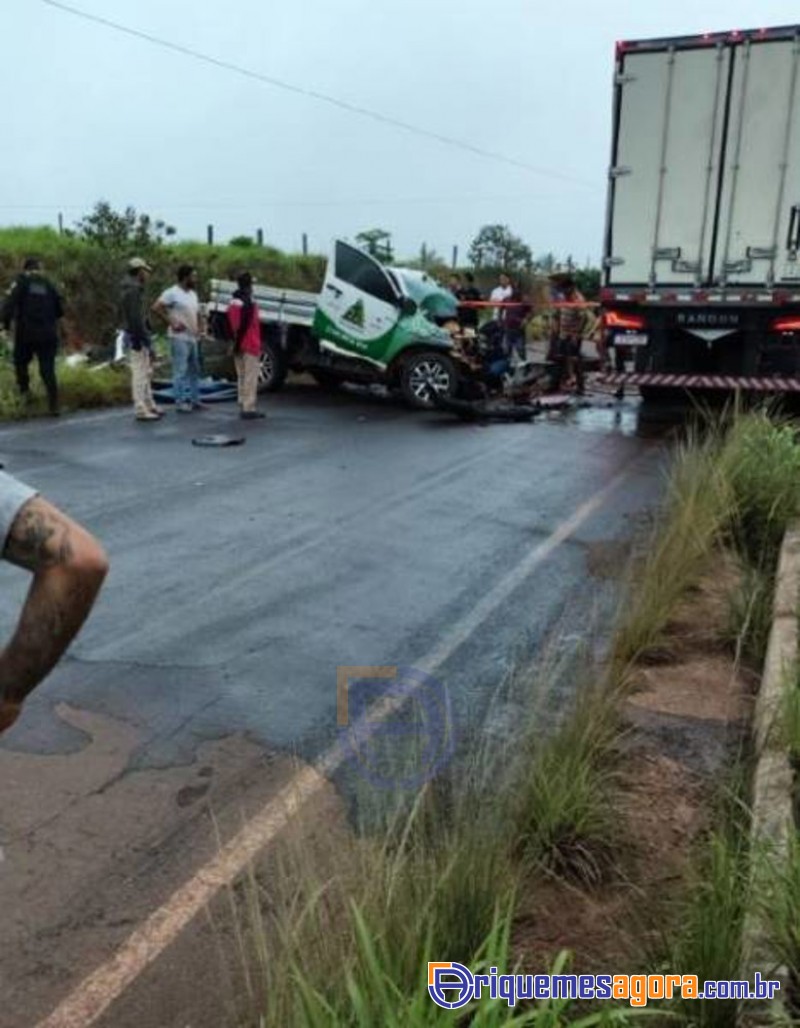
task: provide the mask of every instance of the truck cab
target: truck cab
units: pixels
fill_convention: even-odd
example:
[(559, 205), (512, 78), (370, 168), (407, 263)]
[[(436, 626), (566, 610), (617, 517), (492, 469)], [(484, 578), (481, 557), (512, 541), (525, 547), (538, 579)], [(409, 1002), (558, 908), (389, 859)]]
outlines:
[[(445, 325), (457, 317), (457, 299), (423, 271), (385, 267), (368, 253), (343, 240), (335, 240), (320, 295), (260, 286), (253, 291), (262, 325), (262, 390), (279, 389), (289, 370), (308, 372), (324, 387), (333, 388), (344, 382), (377, 383), (399, 390), (412, 406), (429, 407), (429, 389), (452, 398), (459, 390), (459, 369), (453, 354), (453, 339)], [(214, 281), (210, 306), (212, 331), (218, 339), (226, 334), (224, 313), (235, 288), (235, 283)]]

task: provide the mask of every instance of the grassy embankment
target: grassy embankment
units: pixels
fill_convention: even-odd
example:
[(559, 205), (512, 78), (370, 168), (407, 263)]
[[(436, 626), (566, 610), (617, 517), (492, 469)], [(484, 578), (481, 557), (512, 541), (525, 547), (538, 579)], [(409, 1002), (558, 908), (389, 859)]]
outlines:
[[(453, 1014), (437, 1009), (426, 995), (426, 965), (429, 960), (456, 960), (478, 969), (539, 971), (565, 967), (569, 955), (556, 952), (532, 967), (519, 913), (557, 883), (565, 932), (586, 905), (600, 906), (607, 891), (624, 895), (629, 923), (616, 926), (628, 941), (627, 964), (620, 966), (620, 948), (609, 950), (603, 967), (579, 967), (575, 970), (697, 974), (702, 979), (740, 978), (742, 923), (748, 904), (767, 904), (776, 941), (796, 967), (800, 953), (800, 844), (795, 845), (791, 873), (770, 876), (768, 856), (748, 853), (748, 752), (743, 740), (731, 747), (722, 781), (707, 783), (701, 827), (678, 847), (682, 862), (671, 880), (654, 888), (628, 852), (638, 845), (630, 821), (630, 755), (636, 732), (625, 715), (642, 670), (658, 664), (676, 643), (670, 626), (679, 607), (722, 562), (737, 567), (721, 631), (703, 643), (724, 649), (733, 668), (748, 660), (753, 672), (763, 654), (764, 630), (781, 534), (800, 506), (800, 454), (792, 429), (755, 414), (683, 444), (674, 455), (665, 501), (652, 535), (634, 563), (613, 642), (602, 663), (586, 663), (574, 708), (546, 738), (532, 697), (534, 677), (554, 670), (529, 670), (514, 679), (515, 725), (507, 734), (488, 733), (412, 799), (399, 798), (380, 830), (346, 831), (319, 852), (288, 845), (262, 877), (255, 874), (232, 898), (250, 1016), (241, 1024), (306, 1028), (463, 1025), (482, 1026), (553, 1026), (627, 1022), (638, 1015), (626, 1005), (583, 1009), (557, 1000), (514, 1011), (497, 1000)], [(735, 1002), (688, 1001), (657, 1005), (675, 1024), (734, 1026)], [(753, 860), (764, 863), (754, 886), (751, 875)]]

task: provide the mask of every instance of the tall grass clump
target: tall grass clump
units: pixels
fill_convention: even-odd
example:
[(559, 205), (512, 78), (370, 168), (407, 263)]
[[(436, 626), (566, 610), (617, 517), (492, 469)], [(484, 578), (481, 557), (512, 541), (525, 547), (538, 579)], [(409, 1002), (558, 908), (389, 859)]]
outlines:
[(730, 429), (720, 456), (720, 465), (731, 488), (735, 505), (732, 528), (735, 545), (753, 567), (774, 569), (783, 536), (790, 522), (800, 512), (800, 449), (795, 428), (787, 422), (775, 419), (765, 410), (737, 418)]
[(606, 877), (614, 862), (614, 844), (619, 828), (614, 809), (615, 753), (620, 733), (618, 696), (611, 687), (587, 687), (579, 693), (576, 704), (550, 738), (543, 740), (531, 738), (523, 751), (519, 775), (514, 788), (514, 839), (516, 848), (527, 863), (534, 863), (554, 875), (595, 885)]
[(795, 1017), (800, 1018), (800, 834), (794, 830), (790, 835), (785, 852), (770, 854), (763, 862), (765, 885), (760, 903), (762, 919), (767, 929), (767, 935), (774, 953), (780, 962), (789, 970), (790, 995), (787, 999), (792, 1013)]
[[(699, 981), (739, 979), (742, 962), (742, 932), (750, 894), (750, 882), (746, 834), (736, 827), (725, 826), (711, 834), (697, 860), (693, 877), (688, 881), (687, 894), (678, 922), (680, 926), (669, 947), (668, 967), (680, 969), (681, 973), (698, 975)], [(737, 1003), (730, 1001), (676, 999), (676, 1012), (685, 1023), (704, 1028), (732, 1028), (737, 1022)]]
[(733, 514), (733, 500), (729, 483), (719, 462), (720, 434), (718, 427), (711, 426), (701, 437), (694, 433), (677, 448), (671, 465), (663, 509), (641, 560), (636, 562), (611, 652), (613, 676), (622, 679), (627, 667), (658, 644), (679, 601), (700, 579), (708, 567), (710, 558)]
[(734, 647), (737, 659), (744, 657), (755, 667), (761, 667), (765, 658), (772, 625), (772, 611), (775, 582), (774, 569), (767, 567), (755, 567), (745, 561), (741, 561), (738, 581), (730, 592), (728, 613), (729, 619), (728, 640)]
[(296, 847), (283, 856), (270, 876), (268, 889), (251, 879), (243, 934), (251, 941), (243, 953), (257, 954), (257, 966), (250, 979), (263, 985), (258, 995), (267, 1025), (383, 1024), (389, 1004), (401, 1012), (417, 1003), (420, 992), (431, 1006), (424, 987), (429, 960), (456, 960), (471, 966), (485, 959), (508, 961), (508, 956), (496, 950), (502, 927), (513, 914), (517, 877), (511, 858), (507, 832), (501, 830), (488, 790), (480, 793), (460, 780), (449, 789), (423, 787), (409, 806), (397, 803), (395, 819), (377, 835), (348, 835), (341, 845), (311, 860)]

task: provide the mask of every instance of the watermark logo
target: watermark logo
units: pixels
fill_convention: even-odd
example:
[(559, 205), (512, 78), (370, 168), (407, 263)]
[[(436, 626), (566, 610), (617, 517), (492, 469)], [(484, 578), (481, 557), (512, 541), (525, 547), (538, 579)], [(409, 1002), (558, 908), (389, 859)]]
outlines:
[(474, 995), (474, 979), (471, 971), (460, 963), (452, 962), (428, 962), (428, 989), (431, 999), (441, 1008), (453, 1010), (462, 1008), (472, 1000)]
[(337, 669), (337, 719), (341, 742), (359, 773), (377, 787), (414, 790), (429, 780), (452, 758), (455, 744), (454, 728), (447, 690), (438, 680), (421, 670), (405, 666), (342, 666)]

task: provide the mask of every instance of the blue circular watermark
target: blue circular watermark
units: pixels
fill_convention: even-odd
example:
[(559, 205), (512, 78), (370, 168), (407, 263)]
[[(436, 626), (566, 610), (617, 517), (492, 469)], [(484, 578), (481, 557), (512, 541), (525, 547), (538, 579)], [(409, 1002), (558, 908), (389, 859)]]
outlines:
[(407, 666), (338, 668), (338, 713), (340, 744), (345, 748), (348, 760), (361, 776), (378, 788), (414, 790), (437, 774), (453, 755), (455, 748), (455, 731), (448, 691), (441, 682), (422, 670)]

